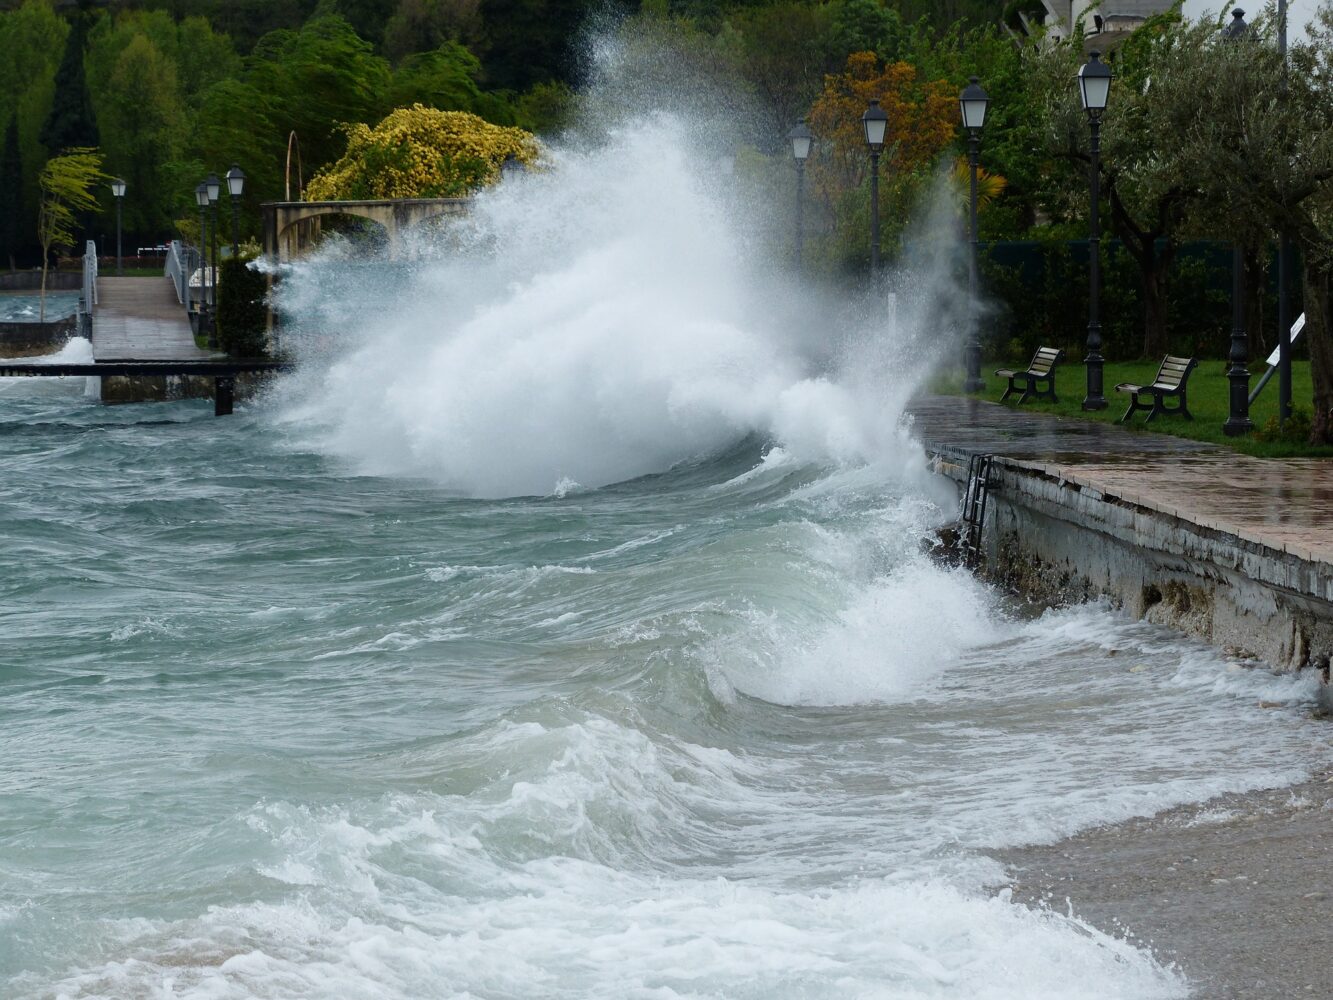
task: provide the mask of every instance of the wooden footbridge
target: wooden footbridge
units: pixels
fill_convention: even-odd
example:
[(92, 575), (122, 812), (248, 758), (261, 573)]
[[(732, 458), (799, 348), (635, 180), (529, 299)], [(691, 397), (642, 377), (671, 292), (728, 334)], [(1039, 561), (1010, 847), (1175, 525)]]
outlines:
[(84, 278), (79, 307), (79, 331), (92, 342), (93, 363), (0, 362), (0, 377), (211, 377), (216, 415), (226, 415), (233, 412), (236, 376), (246, 373), (278, 372), (291, 369), (290, 363), (262, 359), (234, 359), (198, 348), (190, 322), (191, 309), (198, 297), (198, 289), (190, 287), (193, 268), (180, 262), (180, 245), (173, 246), (163, 277), (98, 277), (96, 246), (90, 240), (84, 260)]

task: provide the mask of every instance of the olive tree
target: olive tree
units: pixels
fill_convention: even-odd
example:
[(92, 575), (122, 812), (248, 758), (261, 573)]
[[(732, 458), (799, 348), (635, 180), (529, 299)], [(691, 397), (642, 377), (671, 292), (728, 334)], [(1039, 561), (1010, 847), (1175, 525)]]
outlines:
[(1177, 177), (1192, 188), (1191, 207), (1197, 227), (1253, 247), (1285, 230), (1300, 250), (1308, 339), (1313, 371), (1313, 436), (1316, 443), (1333, 443), (1330, 410), (1333, 406), (1333, 322), (1329, 298), (1333, 287), (1333, 1), (1323, 0), (1309, 36), (1292, 45), (1289, 67), (1285, 66), (1274, 42), (1273, 22), (1261, 16), (1242, 39), (1228, 42), (1216, 34), (1204, 36), (1199, 25), (1192, 30), (1200, 39), (1155, 76), (1145, 115), (1146, 133), (1153, 137), (1164, 175)]
[(43, 253), (42, 275), (39, 320), (45, 322), (45, 299), (50, 255), (53, 247), (74, 245), (74, 224), (78, 214), (91, 211), (98, 206), (92, 189), (107, 177), (101, 170), (101, 155), (93, 148), (72, 148), (48, 161), (38, 177), (41, 194), (38, 223), (38, 235)]

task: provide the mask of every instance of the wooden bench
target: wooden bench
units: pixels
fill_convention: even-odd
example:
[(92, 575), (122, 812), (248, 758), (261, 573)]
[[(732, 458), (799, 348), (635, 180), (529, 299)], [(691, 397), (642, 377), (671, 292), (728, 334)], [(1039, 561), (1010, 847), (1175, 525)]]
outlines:
[[(1190, 374), (1197, 365), (1196, 359), (1176, 357), (1167, 355), (1164, 359), (1152, 383), (1146, 386), (1130, 383), (1121, 383), (1116, 386), (1116, 391), (1131, 394), (1131, 403), (1119, 422), (1125, 422), (1138, 410), (1149, 411), (1145, 422), (1149, 422), (1160, 414), (1179, 414), (1188, 419), (1193, 419), (1187, 408), (1187, 382)], [(1178, 405), (1171, 407), (1166, 406), (1166, 399), (1178, 397)], [(1140, 398), (1151, 396), (1151, 402), (1143, 402)]]
[[(996, 377), (1008, 378), (1008, 387), (999, 402), (1003, 402), (1019, 390), (1017, 384), (1020, 379), (1025, 383), (1018, 402), (1021, 404), (1034, 396), (1057, 402), (1054, 380), (1056, 364), (1063, 359), (1063, 352), (1054, 348), (1040, 347), (1035, 354), (1028, 369), (1023, 371), (1007, 369), (999, 369), (995, 371)], [(1046, 382), (1046, 387), (1043, 391), (1037, 388), (1038, 382)]]

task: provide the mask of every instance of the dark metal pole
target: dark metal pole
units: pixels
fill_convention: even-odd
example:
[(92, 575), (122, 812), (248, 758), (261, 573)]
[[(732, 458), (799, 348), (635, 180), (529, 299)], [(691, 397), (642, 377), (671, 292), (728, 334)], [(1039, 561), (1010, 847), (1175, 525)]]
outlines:
[(871, 261), (872, 273), (878, 274), (880, 267), (880, 234), (879, 211), (879, 188), (878, 167), (880, 155), (879, 151), (872, 149), (871, 156), (872, 169), (871, 186)]
[(980, 375), (980, 349), (978, 323), (978, 256), (979, 250), (977, 204), (977, 173), (979, 157), (979, 138), (975, 130), (971, 130), (969, 137), (969, 166), (970, 194), (969, 207), (970, 229), (969, 280), (969, 317), (970, 327), (965, 358), (967, 375), (963, 391), (975, 392), (985, 388)]
[(795, 217), (795, 261), (798, 271), (802, 265), (803, 237), (803, 186), (804, 160), (797, 160), (796, 208)]
[(1104, 359), (1101, 353), (1102, 341), (1099, 309), (1100, 275), (1099, 164), (1100, 156), (1100, 119), (1095, 116), (1090, 118), (1091, 135), (1090, 152), (1090, 198), (1089, 274), (1090, 278), (1089, 315), (1086, 345), (1086, 395), (1081, 408), (1089, 411), (1105, 409), (1108, 404), (1103, 394), (1103, 369)]
[(200, 272), (200, 290), (199, 307), (197, 311), (199, 319), (199, 332), (207, 335), (207, 306), (208, 296), (207, 273), (207, 240), (208, 236), (207, 223), (207, 217), (205, 207), (200, 205), (200, 220), (201, 226), (199, 246)]
[(117, 233), (117, 276), (123, 276), (122, 237), (122, 205), (123, 197), (115, 197), (117, 212), (116, 211)]
[[(1279, 233), (1277, 264), (1278, 293), (1277, 320), (1279, 331), (1279, 366), (1278, 417), (1280, 424), (1292, 415), (1292, 390), (1290, 337), (1291, 317), (1289, 294), (1290, 279), (1289, 268), (1291, 245), (1287, 231), (1284, 226)], [(1278, 46), (1282, 61), (1282, 91), (1286, 92), (1287, 38), (1287, 0), (1278, 0), (1277, 10), (1278, 22)]]
[(214, 381), (215, 416), (231, 415), (233, 413), (235, 380), (234, 376), (215, 376)]
[(1223, 427), (1225, 435), (1236, 436), (1247, 433), (1253, 429), (1253, 424), (1249, 417), (1249, 373), (1247, 369), (1247, 342), (1244, 319), (1243, 275), (1244, 271), (1244, 258), (1242, 245), (1238, 242), (1233, 245), (1233, 273), (1232, 288), (1233, 310), (1233, 325), (1229, 358), (1231, 363), (1227, 376), (1230, 382), (1229, 416)]
[(239, 198), (232, 196), (232, 247), (233, 259), (238, 258), (239, 254), (238, 238), (239, 230)]
[(216, 202), (211, 202), (210, 207), (210, 228), (212, 268), (210, 274), (210, 301), (212, 306), (217, 307), (217, 275), (218, 253), (218, 214)]
[(212, 242), (211, 246), (212, 266), (210, 270), (210, 313), (209, 336), (208, 344), (210, 349), (216, 349), (218, 345), (217, 340), (217, 312), (218, 296), (217, 292), (218, 264), (218, 220), (217, 201), (210, 201), (211, 223), (211, 234)]

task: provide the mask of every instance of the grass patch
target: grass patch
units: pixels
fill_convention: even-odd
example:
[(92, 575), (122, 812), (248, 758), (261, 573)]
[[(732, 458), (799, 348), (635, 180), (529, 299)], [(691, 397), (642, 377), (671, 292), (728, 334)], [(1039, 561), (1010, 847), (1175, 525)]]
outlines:
[[(125, 267), (123, 271), (123, 277), (165, 277), (164, 268), (160, 267)], [(99, 277), (117, 277), (122, 275), (118, 275), (114, 266), (100, 269)]]
[[(1140, 433), (1162, 433), (1229, 447), (1246, 454), (1272, 458), (1306, 456), (1333, 457), (1333, 446), (1286, 441), (1260, 441), (1252, 434), (1237, 438), (1226, 437), (1222, 428), (1229, 414), (1229, 383), (1226, 377), (1228, 362), (1214, 359), (1200, 361), (1188, 382), (1189, 408), (1195, 419), (1191, 421), (1178, 416), (1160, 416), (1146, 425), (1142, 411), (1122, 426)], [(1087, 380), (1083, 363), (1061, 363), (1056, 372), (1057, 403), (1033, 399), (1022, 405), (1024, 410), (1108, 423), (1116, 423), (1129, 404), (1129, 395), (1115, 392), (1115, 384), (1126, 382), (1148, 385), (1156, 374), (1160, 362), (1107, 362), (1104, 367), (1104, 393), (1109, 405), (1105, 411), (1083, 411), (1081, 406)], [(1308, 411), (1313, 392), (1309, 361), (1292, 362), (1293, 403), (1297, 411)], [(1276, 417), (1278, 388), (1276, 374), (1250, 410), (1250, 417), (1258, 430)], [(1007, 381), (990, 374), (996, 367), (1026, 368), (1029, 358), (1019, 362), (988, 362), (981, 366), (986, 387), (976, 397), (998, 402)], [(963, 372), (958, 371), (938, 373), (927, 386), (930, 391), (948, 395), (962, 395)], [(1251, 369), (1251, 390), (1266, 367), (1261, 361)], [(1017, 407), (1016, 395), (1002, 405)]]

